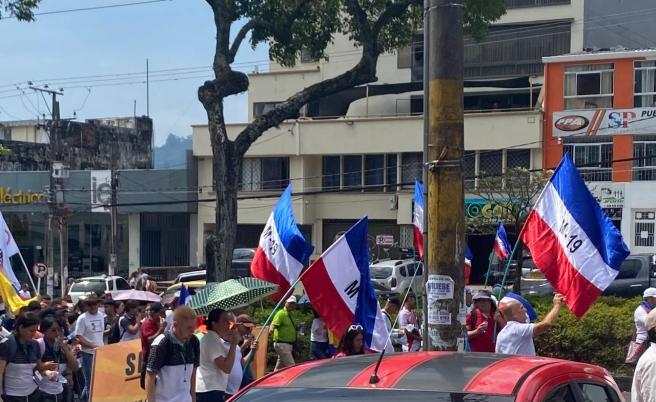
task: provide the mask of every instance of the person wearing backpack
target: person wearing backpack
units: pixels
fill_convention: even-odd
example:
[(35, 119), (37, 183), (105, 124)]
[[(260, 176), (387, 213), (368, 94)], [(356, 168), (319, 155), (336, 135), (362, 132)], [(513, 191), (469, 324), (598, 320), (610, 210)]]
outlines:
[(473, 298), (474, 307), (466, 316), (467, 330), (467, 334), (472, 352), (485, 352), (494, 353), (495, 349), (495, 339), (497, 334), (503, 327), (505, 323), (501, 317), (497, 313), (497, 307), (492, 299), (492, 295), (490, 291), (482, 289), (477, 291)]
[(38, 327), (39, 321), (35, 314), (29, 313), (17, 316), (15, 330), (9, 337), (0, 340), (0, 388), (2, 392), (2, 402), (39, 402), (42, 398), (35, 379), (44, 376), (51, 378), (56, 374), (57, 364), (51, 361), (43, 363), (41, 351), (37, 341), (33, 339)]
[(56, 377), (52, 378), (44, 376), (38, 383), (41, 394), (41, 402), (60, 402), (64, 401), (64, 373), (68, 371), (75, 371), (79, 369), (79, 365), (77, 361), (62, 335), (62, 330), (57, 320), (51, 316), (47, 316), (41, 319), (40, 330), (43, 334), (43, 338), (37, 340), (42, 356), (42, 360), (53, 361), (58, 365)]
[(118, 321), (118, 325), (120, 333), (119, 342), (125, 342), (140, 338), (139, 337), (139, 331), (142, 324), (141, 314), (139, 312), (139, 305), (137, 301), (133, 300), (129, 300), (126, 304), (125, 313)]

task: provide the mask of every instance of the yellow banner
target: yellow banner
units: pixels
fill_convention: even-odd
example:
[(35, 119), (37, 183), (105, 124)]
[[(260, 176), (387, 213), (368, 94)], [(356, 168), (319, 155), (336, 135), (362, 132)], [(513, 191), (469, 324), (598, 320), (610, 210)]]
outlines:
[(96, 350), (94, 360), (90, 398), (91, 402), (142, 402), (146, 400), (145, 391), (140, 387), (141, 353), (140, 339), (127, 342), (122, 342), (101, 347)]

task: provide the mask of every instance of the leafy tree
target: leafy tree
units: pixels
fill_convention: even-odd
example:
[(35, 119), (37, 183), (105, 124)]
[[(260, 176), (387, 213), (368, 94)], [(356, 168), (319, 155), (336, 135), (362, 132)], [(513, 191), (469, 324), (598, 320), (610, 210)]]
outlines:
[[(229, 275), (237, 223), (237, 193), (243, 158), (248, 149), (263, 133), (287, 120), (299, 117), (299, 110), (308, 103), (353, 87), (377, 81), (376, 68), (379, 55), (409, 44), (423, 17), (423, 0), (206, 0), (212, 10), (217, 31), (215, 52), (213, 61), (214, 79), (206, 81), (198, 90), (198, 97), (206, 111), (213, 155), (214, 186), (216, 193), (216, 236), (208, 238), (211, 257), (208, 261), (208, 280), (214, 281), (225, 280)], [(224, 113), (224, 99), (248, 90), (249, 83), (247, 75), (231, 68), (240, 47), (248, 40), (253, 47), (261, 43), (269, 44), (270, 57), (283, 66), (294, 66), (302, 49), (317, 58), (324, 57), (326, 48), (336, 34), (346, 34), (361, 51), (360, 59), (349, 69), (340, 75), (314, 84), (296, 93), (270, 111), (252, 121), (234, 138), (228, 138)], [(465, 28), (477, 39), (485, 34), (487, 25), (505, 13), (505, 0), (465, 0)], [(231, 30), (242, 19), (248, 20), (230, 41)]]
[(34, 15), (33, 10), (38, 7), (41, 0), (0, 0), (0, 16), (2, 16), (2, 12), (11, 16), (15, 17), (19, 20), (24, 21), (31, 21), (34, 19)]
[[(551, 173), (542, 171), (532, 171), (525, 168), (510, 168), (500, 175), (488, 175), (482, 174), (477, 180), (477, 185), (469, 192), (494, 205), (493, 213), (496, 220), (507, 222), (513, 225), (514, 234), (518, 235), (534, 204), (549, 178)], [(470, 232), (489, 234), (495, 233), (496, 228), (491, 223), (488, 217), (477, 216), (468, 220), (467, 225)], [(518, 260), (514, 280), (513, 291), (519, 294), (522, 269), (523, 244), (520, 243), (514, 257)]]

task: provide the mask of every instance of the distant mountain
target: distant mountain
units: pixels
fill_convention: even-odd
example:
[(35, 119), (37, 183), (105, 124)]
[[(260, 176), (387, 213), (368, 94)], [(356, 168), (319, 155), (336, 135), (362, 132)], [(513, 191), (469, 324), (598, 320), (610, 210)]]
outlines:
[(169, 134), (164, 145), (154, 148), (153, 154), (155, 167), (157, 169), (184, 169), (186, 165), (186, 151), (192, 148), (192, 140), (191, 136), (185, 137), (180, 137), (173, 134)]

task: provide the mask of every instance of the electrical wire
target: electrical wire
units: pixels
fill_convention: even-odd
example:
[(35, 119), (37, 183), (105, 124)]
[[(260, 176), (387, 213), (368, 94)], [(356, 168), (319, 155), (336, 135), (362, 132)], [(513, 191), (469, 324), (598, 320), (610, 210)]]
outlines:
[[(56, 10), (51, 11), (39, 12), (32, 14), (35, 16), (53, 15), (58, 14), (78, 12), (98, 10), (108, 9), (115, 8), (140, 5), (172, 1), (173, 0), (148, 0), (144, 1), (135, 2), (116, 4), (112, 4), (100, 6), (88, 7), (72, 9)], [(1, 17), (0, 16), (0, 20), (11, 19), (15, 19), (16, 17), (12, 15), (5, 16)]]

